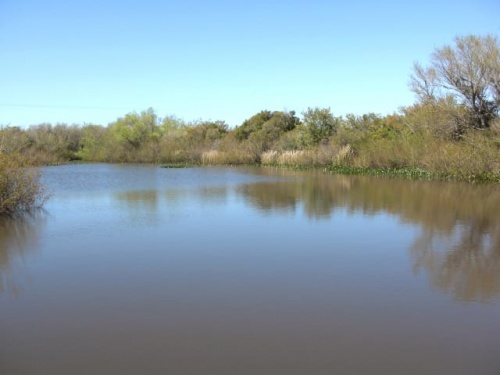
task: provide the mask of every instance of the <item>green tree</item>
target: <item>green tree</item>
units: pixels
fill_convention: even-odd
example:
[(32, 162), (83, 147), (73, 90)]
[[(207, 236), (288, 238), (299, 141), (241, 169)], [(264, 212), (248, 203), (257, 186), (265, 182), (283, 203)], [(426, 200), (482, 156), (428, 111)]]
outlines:
[(273, 147), (275, 143), (279, 140), (282, 135), (294, 129), (301, 122), (295, 115), (295, 111), (261, 111), (244, 122), (240, 127), (235, 130), (236, 137), (240, 140), (245, 140), (250, 150), (257, 155)]
[(153, 109), (149, 108), (139, 114), (135, 112), (126, 114), (124, 118), (120, 118), (115, 122), (110, 125), (110, 126), (118, 141), (125, 145), (129, 145), (136, 149), (140, 147), (143, 142), (150, 138), (158, 138), (160, 134), (160, 130), (158, 124), (158, 118)]
[(244, 121), (242, 125), (236, 128), (235, 131), (236, 138), (240, 140), (244, 140), (249, 138), (250, 134), (261, 130), (264, 124), (272, 118), (272, 112), (268, 111), (269, 110), (264, 110)]
[(342, 118), (337, 118), (333, 116), (329, 108), (319, 108), (309, 108), (303, 112), (303, 122), (306, 128), (312, 144), (317, 144), (322, 141), (326, 140), (334, 134), (335, 134), (342, 122)]
[(110, 160), (108, 155), (113, 149), (110, 145), (110, 138), (109, 129), (102, 126), (89, 124), (84, 126), (82, 129), (83, 135), (81, 141), (81, 147), (77, 154), (78, 157), (85, 161), (106, 161)]
[(170, 133), (182, 133), (183, 129), (185, 129), (187, 125), (184, 120), (183, 120), (179, 118), (174, 115), (170, 115), (165, 117), (161, 120), (159, 127), (160, 127), (160, 132), (164, 135), (173, 135)]

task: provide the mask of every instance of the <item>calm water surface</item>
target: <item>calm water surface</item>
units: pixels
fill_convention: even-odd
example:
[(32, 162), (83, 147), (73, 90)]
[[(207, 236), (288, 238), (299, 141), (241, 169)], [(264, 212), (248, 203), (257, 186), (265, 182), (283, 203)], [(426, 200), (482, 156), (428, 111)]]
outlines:
[(43, 179), (52, 196), (43, 212), (0, 222), (0, 375), (190, 374), (455, 374), (500, 374), (500, 190), (498, 186), (392, 180), (246, 168), (164, 169), (150, 166), (74, 165), (43, 168)]

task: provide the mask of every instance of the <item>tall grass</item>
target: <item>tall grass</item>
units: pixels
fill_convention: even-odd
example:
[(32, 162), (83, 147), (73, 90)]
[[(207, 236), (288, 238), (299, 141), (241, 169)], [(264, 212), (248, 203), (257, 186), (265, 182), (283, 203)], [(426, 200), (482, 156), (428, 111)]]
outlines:
[(333, 163), (333, 167), (327, 167), (331, 172), (349, 174), (367, 174), (400, 176), (410, 178), (425, 178), (456, 179), (472, 181), (495, 181), (500, 182), (500, 142), (496, 138), (484, 133), (472, 131), (463, 136), (460, 140), (454, 141), (422, 134), (404, 134), (391, 138), (366, 138), (356, 143), (352, 149), (339, 152), (339, 156), (345, 153), (349, 155), (341, 162)]
[(329, 144), (325, 145), (321, 145), (316, 148), (304, 150), (292, 150), (279, 152), (274, 150), (267, 151), (261, 154), (260, 160), (262, 165), (293, 166), (300, 167), (323, 166), (334, 165), (347, 162), (352, 155), (352, 149), (350, 145), (339, 147)]
[(229, 151), (210, 150), (202, 153), (201, 158), (201, 163), (204, 165), (236, 165), (253, 164), (255, 163), (255, 159), (254, 155), (248, 152), (235, 150)]

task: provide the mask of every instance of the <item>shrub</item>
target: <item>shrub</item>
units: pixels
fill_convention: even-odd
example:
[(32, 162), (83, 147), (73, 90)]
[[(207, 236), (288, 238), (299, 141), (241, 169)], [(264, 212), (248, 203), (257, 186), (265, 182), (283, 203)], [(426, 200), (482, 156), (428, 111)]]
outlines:
[(29, 211), (37, 207), (41, 207), (46, 200), (47, 196), (39, 180), (40, 176), (39, 172), (26, 167), (23, 158), (19, 156), (0, 153), (0, 216), (7, 216), (19, 213)]

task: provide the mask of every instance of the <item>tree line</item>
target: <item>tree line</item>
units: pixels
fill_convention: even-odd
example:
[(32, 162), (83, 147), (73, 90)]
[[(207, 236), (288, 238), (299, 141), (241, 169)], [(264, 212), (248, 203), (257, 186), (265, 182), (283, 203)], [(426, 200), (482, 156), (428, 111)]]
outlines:
[(280, 111), (262, 110), (232, 129), (223, 121), (203, 121), (187, 122), (174, 116), (159, 117), (152, 107), (138, 113), (128, 113), (106, 126), (98, 125), (39, 124), (25, 129), (14, 126), (1, 126), (0, 131), (0, 175), (10, 169), (7, 159), (22, 160), (22, 164), (46, 165), (78, 160), (90, 162), (116, 162), (173, 163), (212, 165), (254, 164), (304, 166), (341, 166), (356, 168), (411, 168), (460, 177), (469, 176), (482, 176), (486, 179), (500, 180), (500, 46), (497, 36), (472, 36), (456, 37), (453, 44), (436, 49), (431, 56), (427, 66), (415, 62), (410, 80), (410, 88), (416, 95), (416, 102), (389, 115), (374, 114), (334, 116), (330, 108), (311, 107), (299, 114), (294, 111)]

